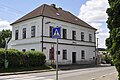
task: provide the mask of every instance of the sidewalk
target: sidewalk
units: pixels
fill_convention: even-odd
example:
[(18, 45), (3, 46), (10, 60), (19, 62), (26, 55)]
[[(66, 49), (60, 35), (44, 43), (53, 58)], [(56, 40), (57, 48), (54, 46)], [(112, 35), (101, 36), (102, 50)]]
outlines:
[[(59, 65), (59, 70), (66, 70), (79, 69), (86, 68), (97, 67), (94, 65), (83, 65), (75, 64), (72, 64), (68, 65)], [(55, 68), (57, 66), (53, 66), (54, 68), (54, 69), (42, 70), (26, 71), (16, 72), (0, 73), (0, 76), (11, 75), (25, 74), (35, 73), (44, 72), (55, 71)]]
[(47, 70), (40, 70), (28, 71), (16, 72), (3, 73), (0, 73), (0, 76), (13, 75), (25, 74), (36, 73), (44, 72), (55, 71), (55, 69), (49, 69)]
[[(59, 65), (59, 70), (67, 70), (80, 69), (88, 68), (97, 67), (109, 67), (111, 65), (81, 65), (77, 64), (73, 64), (71, 65)], [(25, 74), (36, 73), (44, 72), (55, 71), (55, 69), (49, 69), (47, 70), (39, 70), (29, 71), (15, 72), (4, 73), (0, 73), (0, 76), (11, 75)]]

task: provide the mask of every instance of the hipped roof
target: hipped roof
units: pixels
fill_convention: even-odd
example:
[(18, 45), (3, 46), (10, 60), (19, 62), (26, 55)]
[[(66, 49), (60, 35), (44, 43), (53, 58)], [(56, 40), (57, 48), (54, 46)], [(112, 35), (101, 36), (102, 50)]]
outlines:
[(88, 28), (96, 30), (96, 29), (91, 26), (77, 17), (69, 12), (64, 10), (61, 9), (63, 8), (56, 8), (56, 6), (54, 5), (50, 5), (44, 4), (42, 5), (29, 13), (24, 16), (11, 24), (12, 25), (20, 22), (34, 18), (41, 16), (47, 17), (50, 18), (55, 19), (66, 22), (74, 24)]

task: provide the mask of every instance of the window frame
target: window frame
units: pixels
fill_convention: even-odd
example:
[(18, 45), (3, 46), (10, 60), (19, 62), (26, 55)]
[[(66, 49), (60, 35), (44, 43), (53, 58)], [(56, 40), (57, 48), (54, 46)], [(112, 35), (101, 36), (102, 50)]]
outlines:
[(50, 26), (49, 29), (49, 37), (53, 38), (52, 37), (52, 30), (53, 26)]
[(76, 40), (76, 31), (73, 30), (72, 33), (72, 40)]
[(89, 34), (89, 42), (92, 42), (92, 34)]
[(83, 50), (81, 50), (81, 59), (85, 59), (85, 51)]
[(36, 26), (31, 26), (31, 38), (34, 37), (35, 37), (36, 30)]
[(84, 41), (84, 32), (81, 32), (81, 41)]
[(67, 60), (67, 50), (65, 49), (63, 49), (63, 60)]
[(23, 29), (22, 33), (23, 31), (22, 35), (23, 33), (22, 38), (23, 39), (27, 38), (26, 37), (26, 28), (23, 28)]
[(15, 40), (18, 40), (19, 34), (19, 30), (15, 30)]
[(63, 39), (67, 39), (67, 29), (63, 29)]

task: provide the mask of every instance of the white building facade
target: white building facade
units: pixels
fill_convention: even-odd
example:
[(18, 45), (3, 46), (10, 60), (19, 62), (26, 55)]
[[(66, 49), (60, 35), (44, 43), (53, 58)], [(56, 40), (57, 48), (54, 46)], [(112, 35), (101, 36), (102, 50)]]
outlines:
[[(47, 63), (51, 63), (51, 55), (50, 50), (53, 46), (54, 48), (54, 63), (56, 59), (56, 39), (51, 38), (51, 31), (53, 27), (57, 27), (57, 26), (61, 27), (61, 37), (58, 41), (58, 63), (61, 64), (71, 64), (75, 63), (80, 64), (94, 64), (96, 55), (95, 51), (96, 47), (95, 40), (95, 31), (97, 30), (91, 27), (80, 25), (75, 23), (79, 22), (79, 19), (75, 17), (74, 20), (77, 22), (73, 23), (70, 20), (70, 22), (60, 18), (59, 17), (64, 14), (62, 11), (62, 15), (60, 11), (56, 12), (55, 13), (55, 17), (48, 16), (44, 15), (45, 10), (43, 13), (43, 14), (36, 17), (28, 18), (27, 19), (25, 14), (25, 16), (12, 24), (12, 38), (9, 44), (8, 48), (13, 48), (22, 51), (32, 50), (41, 51), (46, 55), (46, 61)], [(45, 4), (43, 5), (44, 11), (46, 7), (54, 8), (55, 6), (56, 5), (49, 6)], [(27, 14), (27, 15), (31, 15), (29, 14), (31, 13)], [(61, 7), (60, 10), (62, 10)], [(33, 13), (35, 11), (34, 9)], [(86, 22), (85, 24), (87, 24)], [(59, 18), (56, 18), (57, 17)]]

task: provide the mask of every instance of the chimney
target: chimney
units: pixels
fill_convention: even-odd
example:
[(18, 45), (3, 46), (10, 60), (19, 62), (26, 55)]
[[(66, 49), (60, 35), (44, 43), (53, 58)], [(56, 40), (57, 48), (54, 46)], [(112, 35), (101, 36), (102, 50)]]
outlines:
[(63, 10), (61, 9), (63, 8), (59, 7), (60, 10)]
[(56, 5), (55, 4), (51, 4), (52, 7), (56, 8)]

